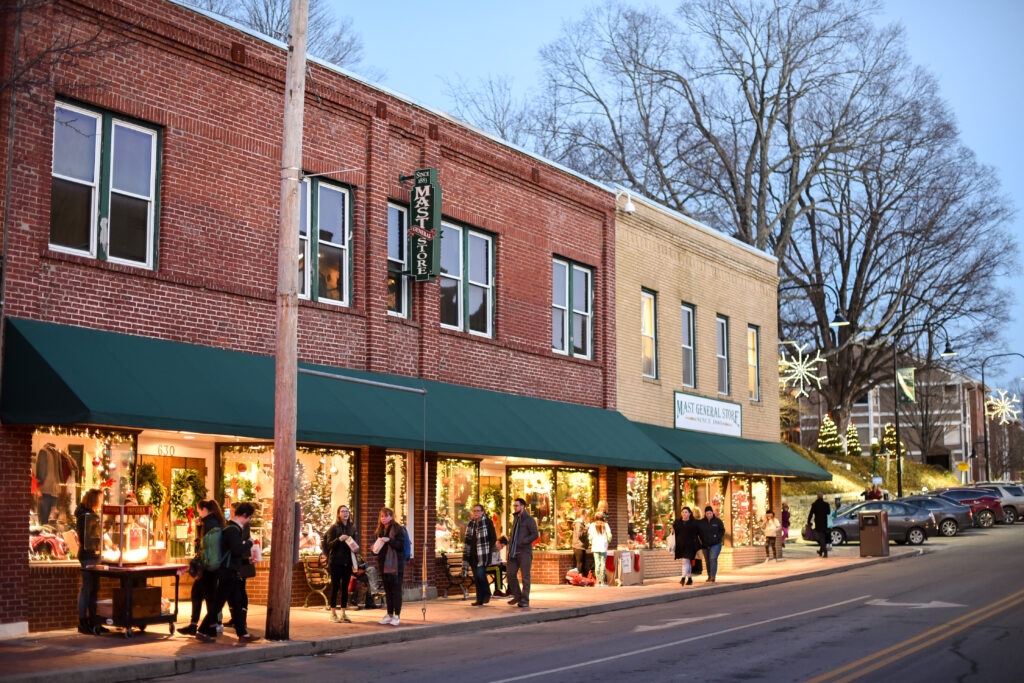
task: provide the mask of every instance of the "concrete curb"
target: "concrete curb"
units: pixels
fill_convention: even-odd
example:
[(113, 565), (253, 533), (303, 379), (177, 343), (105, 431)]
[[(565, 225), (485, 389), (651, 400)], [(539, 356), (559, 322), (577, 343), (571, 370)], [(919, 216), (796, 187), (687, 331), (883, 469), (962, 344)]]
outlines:
[(578, 607), (528, 611), (488, 618), (314, 640), (263, 644), (257, 647), (240, 647), (172, 658), (156, 658), (67, 670), (17, 675), (0, 679), (12, 683), (49, 683), (58, 678), (64, 683), (110, 683), (150, 679), (275, 660), (290, 657), (337, 653), (364, 647), (421, 640), (437, 637), (541, 623), (691, 599), (715, 594), (754, 589), (835, 574), (930, 553), (931, 549), (921, 548), (915, 551), (871, 559), (861, 562), (746, 583), (710, 586), (700, 591), (683, 591), (587, 605)]

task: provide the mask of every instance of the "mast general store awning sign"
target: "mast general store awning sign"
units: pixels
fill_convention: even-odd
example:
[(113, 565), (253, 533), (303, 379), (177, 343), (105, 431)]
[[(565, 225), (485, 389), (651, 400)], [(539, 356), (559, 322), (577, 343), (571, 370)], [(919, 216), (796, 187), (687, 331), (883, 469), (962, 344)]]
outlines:
[(733, 436), (742, 437), (742, 409), (740, 405), (732, 402), (709, 399), (701, 396), (675, 392), (674, 401), (675, 428)]
[(410, 205), (409, 249), (412, 261), (411, 272), (417, 282), (435, 278), (439, 271), (439, 252), (441, 213), (441, 189), (437, 179), (437, 169), (430, 168), (414, 171), (414, 185), (411, 192)]

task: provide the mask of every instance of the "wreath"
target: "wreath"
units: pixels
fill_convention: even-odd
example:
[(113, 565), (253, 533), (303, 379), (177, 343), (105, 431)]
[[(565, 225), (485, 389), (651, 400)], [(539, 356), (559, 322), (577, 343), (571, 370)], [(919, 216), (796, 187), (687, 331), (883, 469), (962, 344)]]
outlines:
[(205, 483), (197, 471), (192, 469), (184, 469), (176, 472), (172, 481), (170, 500), (170, 509), (176, 519), (183, 519), (187, 517), (188, 510), (193, 509), (201, 500), (205, 499), (207, 493)]
[(255, 486), (253, 482), (245, 478), (229, 474), (224, 474), (222, 482), (222, 487), (225, 494), (230, 494), (239, 501), (251, 502), (255, 500)]
[(159, 515), (167, 493), (166, 488), (159, 479), (155, 465), (150, 464), (143, 464), (138, 468), (136, 491), (138, 502), (143, 505), (152, 505), (154, 514)]

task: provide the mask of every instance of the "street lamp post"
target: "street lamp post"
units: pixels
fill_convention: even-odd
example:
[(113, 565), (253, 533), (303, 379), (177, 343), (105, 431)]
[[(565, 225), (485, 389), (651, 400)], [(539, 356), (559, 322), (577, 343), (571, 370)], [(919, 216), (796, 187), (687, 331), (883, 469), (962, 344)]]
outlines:
[(943, 325), (938, 324), (926, 324), (918, 326), (906, 326), (902, 325), (895, 330), (893, 348), (893, 379), (894, 383), (893, 392), (894, 407), (895, 447), (897, 470), (897, 498), (903, 498), (902, 465), (902, 447), (900, 435), (899, 406), (898, 351), (900, 334), (909, 327), (906, 331), (921, 331), (926, 330), (930, 331), (937, 327), (941, 328), (946, 339), (946, 347), (940, 355), (945, 358), (957, 355), (949, 343), (948, 334)]
[(991, 481), (990, 468), (988, 433), (988, 420), (987, 411), (985, 406), (987, 389), (985, 382), (985, 365), (987, 361), (994, 358), (1003, 357), (1016, 356), (1024, 358), (1024, 354), (1016, 352), (1008, 352), (1010, 353), (995, 354), (988, 356), (982, 360), (981, 369), (981, 379), (983, 419), (983, 437), (985, 457), (985, 481)]

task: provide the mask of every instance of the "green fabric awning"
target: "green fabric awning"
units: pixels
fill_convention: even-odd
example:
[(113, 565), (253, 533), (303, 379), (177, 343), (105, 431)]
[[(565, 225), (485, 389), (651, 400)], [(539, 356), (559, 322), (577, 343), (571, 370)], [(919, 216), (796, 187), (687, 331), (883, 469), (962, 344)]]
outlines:
[[(18, 319), (7, 319), (0, 418), (11, 424), (90, 424), (145, 429), (177, 430), (265, 439), (273, 438), (274, 400), (274, 358), (110, 332)], [(451, 453), (519, 457), (643, 469), (678, 469), (679, 463), (619, 412), (397, 376), (302, 364), (320, 371), (426, 389), (426, 413), (421, 395), (302, 374), (298, 377), (297, 439), (302, 442), (416, 449), (424, 448), (423, 427), (426, 422), (426, 450)]]
[(682, 462), (684, 467), (702, 470), (792, 477), (804, 480), (831, 480), (831, 474), (782, 444), (669, 428), (636, 422), (637, 427)]

